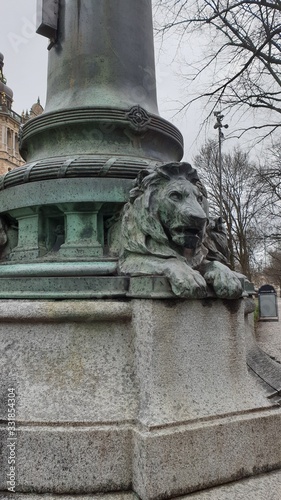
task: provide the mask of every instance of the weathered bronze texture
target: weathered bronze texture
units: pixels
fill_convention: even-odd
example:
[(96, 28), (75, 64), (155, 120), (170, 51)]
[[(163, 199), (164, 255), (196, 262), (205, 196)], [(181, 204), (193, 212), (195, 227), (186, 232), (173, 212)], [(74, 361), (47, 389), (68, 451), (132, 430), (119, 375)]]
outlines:
[(108, 231), (128, 197), (133, 180), (141, 169), (154, 168), (161, 162), (179, 160), (182, 155), (182, 136), (174, 126), (161, 118), (158, 113), (156, 94), (151, 4), (150, 0), (127, 1), (123, 0), (38, 0), (38, 33), (50, 37), (47, 100), (44, 113), (26, 123), (20, 132), (20, 150), (27, 164), (8, 173), (0, 178), (0, 220), (1, 224), (0, 291), (1, 298), (76, 297), (124, 297), (129, 293), (151, 296), (172, 293), (168, 285), (155, 285), (145, 279), (145, 285), (131, 287), (129, 278), (117, 276), (117, 258), (109, 255), (108, 244)]
[(37, 28), (36, 32), (50, 39), (52, 46), (56, 41), (57, 37), (58, 25), (59, 3), (59, 0), (37, 0)]
[(222, 257), (225, 261), (221, 246), (216, 244), (217, 235), (219, 228), (214, 224), (210, 231), (216, 231), (215, 238), (210, 238), (207, 232), (208, 214), (206, 197), (207, 193), (198, 176), (196, 170), (186, 163), (169, 163), (148, 171), (140, 171), (135, 187), (130, 191), (130, 200), (124, 207), (121, 219), (111, 231), (111, 246), (119, 257), (119, 271), (121, 275), (131, 276), (160, 275), (167, 277), (175, 295), (187, 298), (205, 298), (209, 293), (207, 284), (211, 286), (216, 296), (220, 298), (233, 299), (240, 297), (242, 293), (242, 287), (239, 279), (236, 274), (218, 260)]
[[(2, 246), (1, 263), (6, 269), (0, 276), (4, 296), (16, 297), (23, 289), (28, 297), (36, 297), (45, 290), (51, 296), (66, 295), (73, 296), (72, 276), (62, 276), (65, 285), (57, 285), (62, 263), (80, 262), (80, 267), (89, 263), (111, 261), (108, 251), (108, 229), (128, 198), (133, 180), (140, 170), (151, 169), (164, 162), (181, 160), (183, 150), (182, 135), (173, 125), (160, 117), (157, 106), (151, 0), (128, 1), (122, 0), (38, 0), (38, 33), (51, 38), (49, 49), (47, 100), (44, 113), (26, 123), (20, 133), (20, 151), (27, 164), (10, 172), (0, 179), (0, 213), (7, 242)], [(116, 275), (116, 279), (93, 286), (96, 296), (107, 295), (120, 284), (119, 294), (127, 293), (121, 280)], [(42, 278), (41, 285), (28, 273), (25, 277), (21, 266), (29, 266), (35, 263), (38, 276)], [(81, 296), (83, 290), (88, 298), (87, 281), (84, 276), (77, 296)], [(9, 291), (9, 280), (18, 273), (18, 282)], [(10, 265), (15, 266), (11, 276), (5, 275)], [(96, 267), (87, 268), (91, 276), (95, 275)], [(47, 274), (54, 283), (46, 282)], [(111, 276), (117, 273), (115, 266)]]
[[(56, 165), (69, 159), (69, 166), (74, 165), (71, 176), (92, 176), (134, 178), (140, 169), (159, 162), (180, 160), (182, 156), (182, 136), (174, 126), (159, 116), (157, 107), (151, 0), (141, 0), (130, 2), (126, 0), (78, 0), (59, 0), (59, 21), (55, 44), (49, 53), (47, 101), (44, 114), (26, 124), (21, 135), (21, 153), (28, 163), (27, 169), (42, 171), (40, 179), (47, 179), (53, 176)], [(21, 172), (12, 177), (8, 176), (2, 187), (21, 183)], [(44, 169), (44, 162), (48, 158), (49, 168)]]

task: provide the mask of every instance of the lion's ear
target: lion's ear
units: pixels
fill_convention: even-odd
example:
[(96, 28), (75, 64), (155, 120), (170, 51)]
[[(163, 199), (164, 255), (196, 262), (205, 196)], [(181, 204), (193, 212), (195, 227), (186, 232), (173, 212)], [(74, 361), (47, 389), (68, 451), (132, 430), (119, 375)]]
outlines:
[(143, 192), (143, 190), (138, 187), (136, 187), (130, 190), (130, 195), (129, 199), (130, 203), (133, 203), (137, 197), (138, 198)]
[(135, 181), (134, 187), (130, 191), (130, 202), (133, 203), (135, 199), (141, 195), (144, 191), (143, 180), (152, 173), (153, 173), (153, 170), (143, 169), (141, 170), (140, 170)]
[(136, 179), (136, 183), (135, 186), (141, 188), (144, 178), (153, 173), (155, 171), (147, 169), (141, 169), (138, 174)]
[(166, 179), (171, 179), (174, 175), (178, 166), (178, 163), (167, 163), (157, 167), (157, 173)]
[(162, 165), (156, 169), (159, 174), (163, 177), (167, 179), (175, 179), (180, 178), (188, 180), (194, 184), (199, 181), (199, 178), (197, 172), (189, 163), (183, 162), (175, 162), (171, 163), (167, 163)]

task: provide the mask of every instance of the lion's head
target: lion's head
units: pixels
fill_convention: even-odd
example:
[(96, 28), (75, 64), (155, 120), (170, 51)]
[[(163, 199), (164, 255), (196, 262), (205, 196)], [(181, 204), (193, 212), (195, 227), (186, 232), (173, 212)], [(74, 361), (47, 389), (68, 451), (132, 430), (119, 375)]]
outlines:
[(207, 251), (203, 244), (205, 237), (208, 220), (207, 195), (204, 187), (200, 181), (196, 171), (188, 163), (169, 163), (158, 167), (154, 170), (144, 170), (139, 173), (135, 186), (130, 193), (130, 202), (125, 205), (122, 220), (122, 237), (123, 255), (127, 253), (147, 254), (165, 257), (177, 256), (177, 257), (194, 259), (198, 262), (206, 255)]
[(119, 258), (118, 265), (118, 273), (132, 276), (159, 275), (167, 278), (175, 295), (186, 298), (199, 298), (206, 297), (208, 293), (208, 285), (212, 287), (217, 297), (233, 299), (241, 296), (242, 288), (238, 277), (223, 262), (227, 263), (227, 238), (220, 218), (209, 222), (206, 191), (199, 179), (196, 171), (188, 163), (170, 163), (158, 167), (154, 170), (140, 172), (134, 188), (130, 193), (130, 200), (124, 207), (120, 221), (113, 228), (113, 246)]

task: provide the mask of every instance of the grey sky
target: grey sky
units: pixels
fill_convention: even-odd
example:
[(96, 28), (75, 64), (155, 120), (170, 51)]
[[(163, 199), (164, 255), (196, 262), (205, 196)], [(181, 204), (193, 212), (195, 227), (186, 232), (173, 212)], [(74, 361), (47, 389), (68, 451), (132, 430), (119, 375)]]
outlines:
[(4, 73), (7, 79), (7, 84), (14, 90), (14, 108), (19, 114), (24, 109), (28, 108), (37, 100), (38, 94), (44, 103), (45, 98), (47, 57), (47, 40), (35, 34), (35, 22), (36, 0), (0, 0), (1, 13), (0, 26), (0, 50), (4, 55)]
[[(29, 109), (39, 96), (44, 107), (45, 103), (47, 72), (47, 39), (35, 34), (36, 16), (36, 0), (0, 0), (1, 13), (0, 26), (0, 50), (4, 55), (4, 73), (8, 81), (7, 83), (14, 90), (14, 110), (20, 113), (24, 110)], [(173, 122), (181, 131), (184, 136), (185, 144), (185, 159), (191, 161), (193, 156), (207, 137), (215, 138), (216, 134), (212, 126), (200, 132), (200, 125), (207, 113), (200, 102), (195, 105), (185, 114), (176, 114), (187, 95), (184, 79), (180, 76), (182, 69), (178, 61), (174, 59), (177, 47), (178, 40), (173, 37), (168, 38), (163, 44), (156, 40), (156, 58), (158, 101), (161, 116)], [(196, 39), (192, 46), (192, 41), (184, 47), (184, 57), (188, 59), (189, 53), (197, 50)]]

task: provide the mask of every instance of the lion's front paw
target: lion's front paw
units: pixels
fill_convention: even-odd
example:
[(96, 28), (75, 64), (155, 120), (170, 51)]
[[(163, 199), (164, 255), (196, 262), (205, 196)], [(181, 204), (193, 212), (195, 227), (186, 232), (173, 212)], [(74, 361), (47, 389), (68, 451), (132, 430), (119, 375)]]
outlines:
[(188, 266), (184, 264), (179, 265), (178, 261), (177, 263), (169, 265), (169, 270), (165, 273), (170, 281), (171, 287), (175, 295), (185, 298), (202, 298), (206, 297), (207, 293), (207, 285), (205, 280), (199, 272), (194, 270)]
[(207, 266), (204, 275), (206, 282), (212, 286), (218, 298), (235, 299), (241, 296), (243, 289), (240, 281), (236, 275), (229, 268), (222, 264), (218, 262), (210, 262)]

